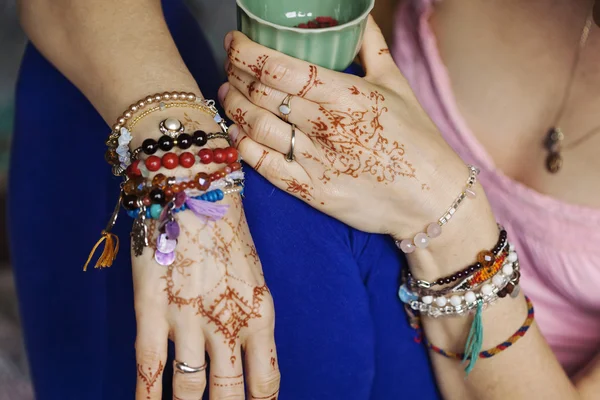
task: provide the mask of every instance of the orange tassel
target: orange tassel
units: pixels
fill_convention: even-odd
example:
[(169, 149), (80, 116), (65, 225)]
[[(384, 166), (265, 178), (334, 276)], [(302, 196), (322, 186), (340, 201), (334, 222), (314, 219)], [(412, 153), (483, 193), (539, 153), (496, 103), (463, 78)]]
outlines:
[(119, 249), (119, 238), (115, 234), (108, 232), (104, 230), (100, 239), (95, 245), (92, 250), (84, 266), (83, 270), (87, 272), (87, 268), (91, 261), (96, 251), (103, 241), (106, 241), (103, 252), (98, 259), (96, 263), (95, 268), (106, 268), (112, 266), (113, 263), (118, 253)]

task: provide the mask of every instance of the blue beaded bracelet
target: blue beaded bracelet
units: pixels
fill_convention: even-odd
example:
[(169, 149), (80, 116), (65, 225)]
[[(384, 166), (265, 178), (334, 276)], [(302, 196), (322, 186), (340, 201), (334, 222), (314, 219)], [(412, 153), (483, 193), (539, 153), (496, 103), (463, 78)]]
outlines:
[[(221, 189), (217, 189), (206, 193), (200, 196), (192, 198), (196, 200), (206, 201), (214, 203), (223, 200), (225, 194)], [(147, 208), (146, 209), (146, 218), (151, 219), (159, 219), (161, 214), (164, 207), (158, 204), (154, 204)], [(139, 215), (140, 209), (136, 209), (127, 211), (128, 216), (135, 219)], [(184, 203), (181, 207), (173, 209), (173, 213), (178, 213), (187, 210), (188, 206)]]

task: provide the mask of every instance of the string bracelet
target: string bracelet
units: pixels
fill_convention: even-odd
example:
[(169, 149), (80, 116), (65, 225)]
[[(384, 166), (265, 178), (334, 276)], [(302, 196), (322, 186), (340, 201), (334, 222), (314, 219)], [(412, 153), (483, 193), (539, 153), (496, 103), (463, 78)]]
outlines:
[(477, 181), (477, 177), (480, 172), (478, 168), (468, 164), (469, 177), (463, 190), (443, 215), (438, 220), (427, 225), (426, 231), (416, 234), (413, 239), (396, 240), (396, 246), (406, 254), (412, 253), (418, 248), (422, 249), (428, 247), (430, 243), (430, 240), (440, 236), (442, 232), (442, 227), (449, 222), (466, 198), (472, 199), (476, 198), (476, 193), (473, 189), (473, 187)]
[[(527, 316), (524, 322), (520, 328), (504, 342), (492, 348), (478, 352), (476, 358), (481, 359), (490, 358), (509, 348), (525, 336), (534, 321), (534, 308), (533, 304), (529, 298), (525, 296), (527, 304)], [(443, 349), (434, 345), (425, 339), (426, 346), (432, 351), (445, 357), (460, 360), (463, 362), (471, 361), (473, 358), (465, 353), (458, 353), (446, 350)], [(472, 367), (466, 370), (467, 373), (471, 371)], [(472, 365), (474, 368), (474, 363)]]

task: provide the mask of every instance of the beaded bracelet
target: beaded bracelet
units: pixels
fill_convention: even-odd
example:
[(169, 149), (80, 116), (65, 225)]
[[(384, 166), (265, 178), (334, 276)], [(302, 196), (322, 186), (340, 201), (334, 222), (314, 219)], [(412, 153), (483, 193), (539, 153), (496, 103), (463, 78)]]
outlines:
[[(201, 195), (194, 196), (190, 195), (186, 195), (186, 199), (191, 199), (214, 203), (223, 200), (226, 195), (235, 193), (239, 193), (243, 191), (243, 186), (240, 185), (229, 189), (218, 189), (207, 192)], [(150, 219), (159, 220), (163, 211), (166, 206), (159, 204), (153, 204), (148, 207), (144, 206), (126, 211), (128, 216), (135, 219), (139, 216), (140, 212), (144, 212), (146, 218)], [(173, 208), (172, 213), (179, 213), (190, 209), (185, 203)]]
[(208, 134), (203, 131), (197, 131), (192, 134), (183, 133), (174, 138), (166, 135), (162, 136), (158, 141), (150, 138), (145, 140), (144, 141), (141, 146), (141, 151), (147, 155), (153, 155), (159, 150), (167, 152), (172, 150), (175, 146), (182, 150), (186, 150), (193, 146), (204, 147), (210, 140), (221, 139), (229, 140), (229, 136), (225, 133), (221, 132)]
[(476, 352), (476, 357), (473, 356), (466, 353), (458, 353), (442, 349), (434, 345), (425, 339), (426, 346), (434, 352), (448, 358), (458, 359), (464, 362), (469, 361), (466, 371), (468, 373), (474, 368), (476, 359), (490, 358), (498, 354), (512, 346), (524, 336), (532, 325), (534, 321), (534, 308), (533, 304), (529, 298), (525, 296), (527, 304), (527, 316), (524, 322), (520, 328), (504, 342), (492, 348), (485, 350)]
[(453, 216), (458, 208), (466, 198), (474, 199), (476, 194), (473, 188), (477, 180), (477, 177), (480, 172), (478, 168), (468, 164), (469, 177), (463, 190), (444, 214), (435, 222), (429, 224), (426, 229), (426, 233), (420, 232), (412, 239), (396, 240), (396, 246), (406, 254), (412, 253), (418, 248), (427, 248), (431, 239), (439, 237), (442, 232), (442, 228)]
[[(178, 92), (167, 92), (149, 96), (133, 104), (118, 118), (117, 122), (113, 125), (111, 134), (106, 142), (108, 149), (105, 156), (106, 161), (111, 165), (113, 174), (117, 176), (122, 176), (131, 162), (131, 157), (129, 151), (129, 144), (131, 141), (131, 132), (136, 124), (142, 119), (151, 113), (157, 111), (161, 111), (175, 107), (184, 107), (198, 109), (212, 116), (216, 123), (220, 125), (223, 132), (227, 134), (227, 125), (216, 109), (214, 100), (205, 100), (198, 96), (192, 93)], [(138, 117), (127, 127), (125, 125), (134, 115), (152, 103), (158, 103), (158, 106), (146, 111)], [(164, 103), (168, 101), (182, 101), (178, 103)]]
[(414, 280), (410, 272), (408, 272), (408, 283), (411, 288), (416, 288), (416, 287), (428, 289), (437, 285), (440, 286), (445, 284), (449, 284), (456, 281), (461, 278), (466, 277), (474, 273), (484, 267), (489, 267), (493, 265), (497, 256), (505, 247), (507, 243), (507, 232), (499, 225), (500, 231), (498, 241), (491, 251), (485, 250), (480, 252), (477, 256), (477, 262), (452, 275), (440, 278), (431, 283), (424, 280)]
[[(244, 187), (237, 187), (226, 190), (215, 190), (194, 198), (189, 196), (182, 192), (177, 195), (174, 201), (170, 202), (166, 205), (154, 204), (150, 207), (143, 206), (138, 209), (128, 211), (128, 215), (135, 218), (134, 225), (142, 223), (143, 229), (147, 229), (145, 222), (146, 219), (155, 219), (159, 221), (159, 233), (154, 258), (159, 265), (168, 266), (174, 262), (176, 257), (175, 251), (177, 246), (177, 242), (180, 231), (179, 225), (173, 216), (177, 213), (188, 210), (192, 211), (197, 217), (210, 221), (216, 221), (220, 219), (224, 216), (228, 209), (228, 205), (217, 205), (213, 204), (223, 199), (226, 194), (241, 193)], [(132, 241), (132, 246), (136, 255), (142, 254), (144, 247), (147, 247), (147, 238), (145, 244), (138, 240)]]
[[(505, 266), (507, 258), (509, 254), (508, 246), (506, 246), (496, 258), (494, 264), (488, 267), (484, 267), (476, 271), (471, 274), (467, 273), (464, 279), (458, 282), (440, 289), (435, 289), (411, 286), (406, 278), (407, 286), (411, 290), (417, 292), (421, 297), (429, 295), (432, 296), (442, 296), (453, 293), (471, 290), (476, 288), (486, 281), (490, 280)], [(511, 275), (510, 273), (506, 273), (506, 275)], [(508, 272), (508, 266), (506, 270)]]
[[(458, 293), (454, 294), (449, 298), (442, 296), (435, 297), (430, 295), (424, 296), (421, 299), (413, 293), (407, 295), (402, 293), (402, 300), (409, 305), (411, 309), (418, 311), (422, 314), (435, 318), (449, 316), (462, 316), (477, 311), (479, 305), (490, 305), (496, 302), (500, 298), (499, 293), (510, 285), (517, 287), (520, 276), (518, 269), (518, 264), (515, 264), (511, 275), (507, 275), (502, 271), (495, 275), (493, 279), (484, 283), (477, 292), (473, 290), (467, 291), (462, 294)], [(513, 291), (516, 298), (517, 291)]]
[[(201, 110), (208, 113), (221, 128), (222, 134), (210, 134), (214, 138), (226, 138), (228, 129), (226, 123), (220, 116), (213, 100), (205, 100), (191, 93), (172, 92), (152, 95), (131, 105), (112, 128), (111, 134), (106, 142), (108, 149), (105, 158), (112, 167), (113, 174), (117, 176), (123, 176), (125, 180), (121, 187), (121, 192), (114, 210), (106, 227), (102, 232), (100, 240), (95, 244), (84, 266), (84, 272), (100, 245), (105, 242), (102, 252), (96, 263), (95, 268), (101, 268), (110, 267), (114, 261), (119, 249), (119, 238), (111, 232), (116, 222), (119, 211), (126, 199), (128, 209), (139, 204), (139, 199), (134, 199), (125, 193), (123, 188), (132, 177), (148, 178), (150, 174), (144, 162), (140, 162), (137, 158), (141, 152), (141, 147), (131, 152), (129, 145), (132, 139), (131, 131), (141, 119), (153, 112), (160, 111), (175, 107), (187, 107)], [(133, 224), (131, 234), (131, 243), (133, 252), (137, 257), (143, 253), (144, 248), (148, 246), (148, 228), (145, 223), (146, 213), (139, 213)], [(228, 207), (224, 205), (208, 207), (205, 205), (206, 201), (190, 198), (190, 208), (195, 214), (210, 219), (215, 220), (223, 217)], [(183, 133), (183, 125), (179, 120), (167, 118), (160, 123), (159, 130), (164, 134), (179, 136)], [(160, 196), (152, 190), (147, 200), (142, 199), (142, 207), (165, 201), (164, 194)], [(128, 128), (124, 126), (133, 116), (151, 103), (158, 103), (157, 107), (147, 110), (132, 121)], [(166, 219), (161, 226), (161, 230), (169, 222), (172, 226), (174, 221), (171, 210), (163, 213)], [(199, 154), (197, 159), (192, 153), (185, 155), (183, 164), (190, 164), (192, 155), (195, 162), (202, 162), (202, 158)], [(243, 179), (240, 188), (225, 188), (223, 193), (243, 192)], [(174, 196), (176, 201), (186, 196), (185, 191)], [(181, 139), (175, 142), (181, 147)], [(237, 150), (236, 154), (234, 162), (238, 160)], [(215, 156), (211, 151), (210, 158)], [(181, 161), (178, 155), (177, 164)], [(167, 105), (167, 101), (175, 101)], [(223, 157), (227, 160), (227, 152)], [(135, 181), (132, 186), (137, 186)], [(188, 139), (184, 136), (184, 141)], [(222, 156), (217, 155), (217, 159)]]
[[(154, 155), (150, 156), (143, 161), (145, 166), (150, 172), (155, 172), (159, 170), (163, 167), (169, 170), (175, 169), (179, 166), (190, 168), (196, 164), (208, 164), (213, 163), (222, 164), (226, 163), (230, 164), (234, 162), (238, 161), (239, 155), (237, 149), (233, 147), (219, 148), (213, 149), (203, 148), (198, 153), (198, 158), (193, 154), (189, 152), (185, 152), (179, 155), (175, 153), (169, 152), (160, 157)], [(137, 164), (138, 168), (140, 164)]]

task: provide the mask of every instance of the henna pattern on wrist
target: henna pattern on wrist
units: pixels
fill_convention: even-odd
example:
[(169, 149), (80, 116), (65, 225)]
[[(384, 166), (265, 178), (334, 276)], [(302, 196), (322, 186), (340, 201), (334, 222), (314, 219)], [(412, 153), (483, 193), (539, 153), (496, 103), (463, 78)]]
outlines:
[(287, 184), (286, 192), (298, 196), (304, 200), (308, 202), (312, 201), (315, 198), (311, 192), (315, 189), (309, 185), (304, 183), (300, 183), (297, 179), (293, 178), (290, 179), (283, 179), (281, 180)]
[(152, 367), (147, 367), (147, 372), (145, 372), (143, 367), (141, 364), (137, 364), (137, 374), (139, 378), (143, 381), (146, 387), (147, 395), (148, 393), (147, 399), (150, 399), (151, 390), (163, 372), (164, 366), (160, 360), (158, 367), (155, 373), (152, 372)]
[[(234, 274), (230, 267), (233, 265), (232, 256), (233, 247), (240, 249), (248, 245), (241, 237), (248, 234), (240, 198), (234, 200), (233, 209), (237, 210), (237, 214), (234, 219), (239, 222), (234, 223), (226, 217), (217, 223), (206, 226), (202, 229), (210, 229), (212, 234), (211, 243), (204, 243), (194, 242), (194, 237), (200, 236), (200, 232), (192, 232), (186, 228), (185, 224), (181, 224), (181, 235), (186, 235), (197, 248), (199, 257), (193, 260), (184, 255), (187, 249), (178, 249), (174, 263), (167, 267), (166, 274), (162, 277), (166, 282), (165, 290), (169, 304), (179, 307), (192, 306), (198, 315), (204, 318), (210, 323), (215, 325), (215, 332), (223, 337), (224, 342), (230, 349), (232, 354), (230, 360), (233, 366), (237, 360), (233, 354), (242, 329), (248, 326), (250, 320), (262, 317), (260, 310), (265, 296), (269, 291), (264, 281), (259, 285), (250, 283)], [(186, 280), (193, 272), (192, 268), (209, 259), (213, 261), (222, 273), (212, 288), (203, 293), (187, 297), (183, 293)], [(152, 238), (156, 235), (157, 222), (151, 221), (149, 225), (149, 232)], [(258, 269), (260, 265), (257, 259), (253, 266)], [(155, 247), (154, 240), (150, 246)]]
[[(165, 292), (168, 304), (178, 308), (191, 307), (197, 315), (214, 325), (216, 333), (231, 350), (230, 360), (233, 366), (237, 360), (234, 353), (239, 341), (240, 330), (247, 327), (251, 320), (263, 318), (261, 309), (265, 299), (270, 293), (265, 283), (260, 262), (247, 225), (240, 196), (235, 196), (230, 198), (230, 207), (227, 215), (218, 222), (208, 223), (200, 227), (196, 225), (192, 228), (184, 223), (187, 212), (180, 214), (180, 245), (177, 249), (175, 262), (164, 269)], [(156, 238), (158, 234), (158, 222), (152, 219), (148, 224), (148, 232), (150, 239), (150, 248), (156, 251)], [(159, 374), (148, 375), (138, 366), (140, 376), (151, 388)], [(248, 260), (249, 273), (245, 269), (239, 276), (234, 266), (243, 257)], [(203, 282), (200, 291), (189, 282), (196, 282)], [(161, 373), (164, 367), (161, 362), (159, 369)], [(206, 274), (206, 268), (210, 268), (210, 274)], [(253, 278), (244, 279), (245, 275)], [(213, 281), (206, 282), (206, 277)]]
[(297, 93), (297, 96), (304, 98), (308, 93), (311, 89), (320, 85), (324, 85), (322, 81), (318, 79), (318, 68), (313, 65), (309, 65), (309, 73), (308, 80), (304, 87)]
[[(380, 120), (381, 116), (389, 111), (385, 104), (385, 97), (377, 91), (373, 91), (368, 94), (362, 92), (355, 86), (349, 88), (351, 95), (364, 97), (371, 105), (364, 110), (354, 109), (338, 110), (327, 108), (323, 105), (318, 106), (321, 116), (309, 121), (314, 126), (308, 134), (311, 138), (319, 143), (322, 147), (327, 168), (320, 179), (325, 184), (334, 176), (346, 175), (357, 179), (360, 174), (371, 174), (380, 182), (387, 184), (393, 182), (399, 177), (416, 178), (415, 169), (411, 163), (405, 159), (405, 151), (404, 146), (396, 141), (391, 142), (383, 136), (384, 128)], [(316, 159), (312, 156), (307, 155), (308, 159)]]
[(390, 54), (390, 52), (389, 48), (383, 48), (379, 50), (378, 55)]

